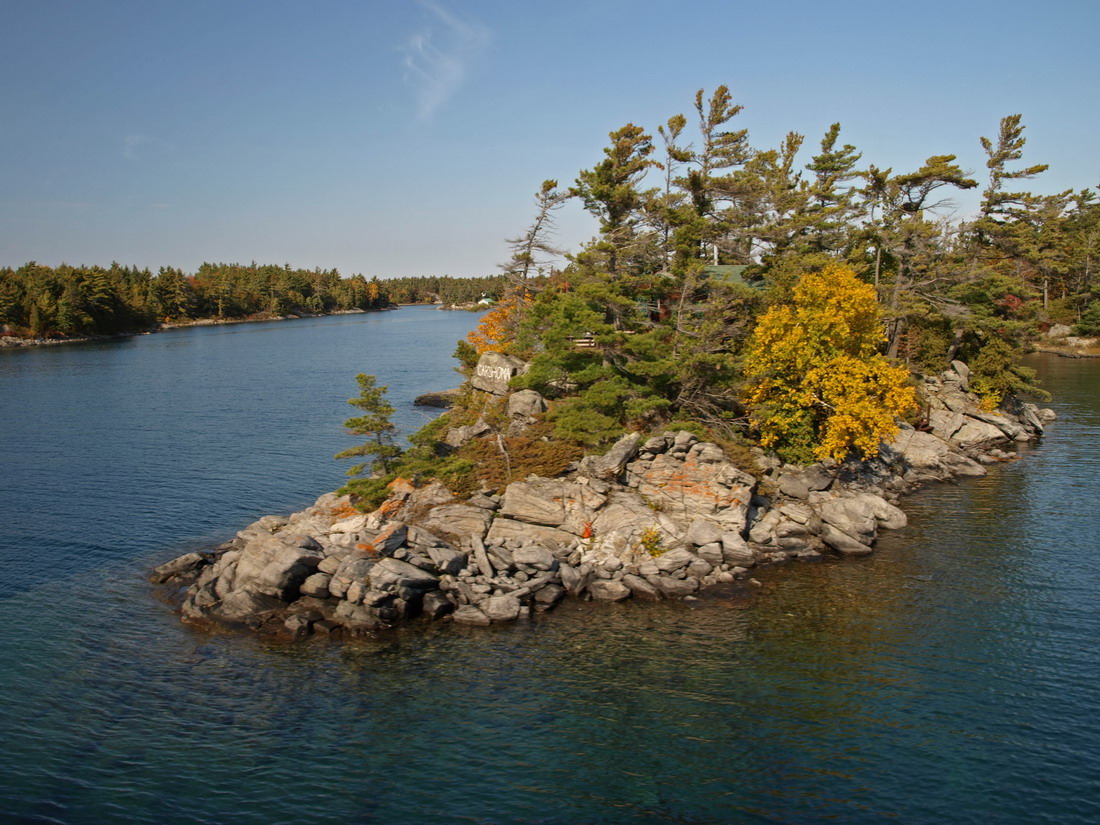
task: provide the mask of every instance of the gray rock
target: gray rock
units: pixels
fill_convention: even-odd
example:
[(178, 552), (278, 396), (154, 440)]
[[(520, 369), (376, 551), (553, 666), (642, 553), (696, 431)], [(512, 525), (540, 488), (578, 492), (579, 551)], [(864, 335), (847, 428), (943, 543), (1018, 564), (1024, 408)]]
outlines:
[(421, 606), (422, 613), (430, 619), (437, 620), (454, 611), (456, 606), (448, 595), (439, 591), (432, 591), (425, 594), (422, 601)]
[(673, 598), (687, 596), (699, 590), (699, 581), (691, 577), (684, 579), (678, 579), (667, 576), (658, 576), (648, 580), (665, 598)]
[(637, 495), (632, 492), (611, 492), (608, 504), (602, 509), (593, 523), (593, 534), (592, 551), (602, 555), (619, 555), (637, 550), (641, 538), (647, 531), (656, 530), (663, 547), (679, 542), (683, 530), (665, 514), (653, 510)]
[(506, 518), (497, 518), (492, 521), (485, 540), (492, 544), (500, 544), (510, 540), (532, 541), (547, 548), (559, 558), (567, 554), (568, 546), (577, 539), (577, 535), (555, 528), (521, 522)]
[(691, 562), (686, 569), (689, 576), (701, 579), (712, 572), (713, 566), (704, 560), (700, 558)]
[(568, 593), (573, 596), (579, 596), (588, 586), (593, 577), (593, 568), (588, 564), (583, 564), (576, 568), (568, 564), (562, 563), (559, 568), (562, 584)]
[(319, 553), (284, 543), (276, 535), (260, 534), (246, 543), (237, 562), (234, 589), (249, 588), (255, 592), (269, 595), (285, 601), (291, 601), (296, 598), (300, 584), (315, 571), (322, 558)]
[(326, 598), (330, 595), (329, 590), (329, 586), (332, 576), (326, 573), (318, 572), (307, 577), (300, 586), (300, 591), (301, 595), (319, 598)]
[(724, 562), (721, 540), (701, 546), (696, 551), (698, 556), (713, 566), (716, 566)]
[(220, 602), (212, 607), (210, 612), (225, 621), (243, 623), (264, 618), (281, 609), (287, 607), (286, 603), (270, 595), (257, 592), (250, 589), (241, 589), (233, 592)]
[(203, 556), (196, 552), (192, 552), (181, 556), (157, 567), (153, 571), (150, 578), (154, 584), (162, 584), (174, 578), (181, 578), (197, 572), (206, 562)]
[(370, 579), (373, 586), (377, 589), (383, 589), (389, 587), (404, 587), (420, 591), (437, 589), (439, 585), (439, 579), (430, 573), (406, 562), (391, 558), (384, 558), (379, 560), (370, 573)]
[(597, 580), (591, 582), (588, 587), (588, 591), (592, 595), (593, 599), (607, 601), (620, 601), (629, 598), (632, 593), (631, 589), (622, 582), (613, 580)]
[(534, 594), (534, 599), (536, 604), (544, 608), (552, 607), (565, 596), (565, 590), (561, 585), (551, 582), (538, 589)]
[(724, 532), (722, 536), (722, 553), (724, 562), (730, 566), (751, 567), (756, 563), (756, 554), (748, 545), (739, 532)]
[(786, 473), (779, 477), (777, 484), (779, 489), (783, 494), (795, 499), (805, 500), (809, 497), (810, 489), (804, 480), (796, 474)]
[(951, 367), (961, 382), (965, 391), (969, 391), (969, 383), (971, 372), (969, 366), (964, 362), (957, 360), (952, 360)]
[(318, 565), (317, 571), (332, 574), (336, 572), (346, 555), (328, 555)]
[(491, 624), (491, 620), (478, 608), (472, 605), (459, 605), (452, 614), (453, 621), (457, 623), (474, 625), (479, 626), (487, 626)]
[(327, 531), (331, 535), (342, 534), (350, 534), (359, 533), (367, 529), (369, 518), (368, 514), (357, 514), (337, 521), (330, 525)]
[[(875, 507), (869, 498), (844, 497), (829, 499), (818, 503), (817, 508), (824, 523), (847, 534), (863, 544), (870, 545), (874, 541), (877, 531), (877, 520), (875, 516)], [(827, 537), (825, 542), (833, 544)], [(889, 506), (882, 500), (883, 505)]]
[(1019, 405), (1019, 410), (1018, 415), (1022, 423), (1029, 427), (1036, 433), (1044, 433), (1044, 422), (1039, 410), (1036, 405), (1026, 402)]
[(486, 548), (488, 557), (493, 567), (499, 575), (504, 575), (514, 570), (514, 561), (511, 552), (504, 546), (491, 545)]
[(402, 523), (395, 522), (382, 529), (372, 541), (368, 542), (370, 549), (382, 556), (389, 556), (406, 543), (408, 536), (408, 526)]
[(655, 563), (661, 572), (667, 574), (674, 573), (686, 567), (698, 558), (685, 548), (675, 548), (662, 554), (655, 559)]
[(213, 584), (200, 585), (196, 584), (189, 589), (181, 607), (181, 613), (184, 619), (200, 620), (207, 617), (215, 605), (225, 597), (215, 594)]
[(550, 571), (557, 564), (557, 560), (549, 549), (536, 545), (529, 545), (518, 549), (513, 554), (513, 560), (516, 565), (523, 565), (537, 570)]
[(826, 544), (842, 554), (856, 556), (867, 555), (873, 552), (872, 548), (847, 533), (840, 530), (830, 524), (826, 523), (823, 528), (821, 538)]
[(520, 601), (511, 593), (498, 596), (493, 596), (482, 602), (479, 606), (481, 611), (490, 621), (497, 622), (513, 621), (519, 616), (521, 609)]
[(671, 447), (671, 450), (679, 452), (687, 452), (699, 439), (692, 433), (685, 430), (681, 430), (674, 435)]
[(914, 471), (918, 479), (943, 479), (955, 476), (980, 477), (986, 475), (986, 470), (975, 461), (954, 451), (948, 443), (932, 434), (914, 430), (910, 427), (903, 427), (893, 441), (884, 447), (883, 454), (888, 461), (900, 461)]
[(833, 475), (824, 467), (820, 464), (816, 464), (807, 468), (802, 472), (801, 477), (803, 482), (811, 492), (827, 490), (833, 482)]
[(500, 396), (508, 395), (510, 391), (509, 382), (516, 376), (526, 371), (527, 363), (515, 357), (495, 352), (487, 352), (482, 354), (470, 379), (470, 383), (474, 388)]
[(726, 462), (728, 459), (724, 451), (716, 444), (708, 442), (698, 442), (689, 449), (688, 458), (692, 459), (699, 463), (712, 464)]
[(419, 523), (425, 529), (437, 534), (450, 543), (460, 545), (467, 541), (470, 536), (484, 537), (491, 517), (491, 512), (483, 508), (461, 503), (436, 506)]
[(467, 500), (467, 504), (482, 509), (490, 511), (494, 511), (498, 510), (500, 505), (499, 498), (492, 497), (479, 493), (472, 496)]
[(362, 591), (359, 602), (369, 607), (378, 608), (392, 604), (396, 598), (395, 593), (388, 593), (372, 589), (366, 589)]
[(579, 535), (587, 524), (595, 518), (596, 511), (606, 503), (607, 498), (589, 486), (559, 479), (548, 479), (531, 477), (526, 481), (512, 483), (506, 488), (499, 513), (504, 516), (528, 523), (558, 528)]
[(531, 419), (547, 410), (548, 406), (546, 399), (536, 391), (528, 389), (510, 394), (507, 404), (507, 415), (511, 418), (525, 420)]
[(493, 577), (496, 572), (487, 554), (485, 546), (480, 537), (474, 536), (470, 540), (472, 551), (472, 556), (475, 566), (482, 576), (489, 578)]
[(329, 583), (329, 593), (336, 598), (344, 598), (348, 589), (354, 581), (362, 581), (368, 578), (371, 570), (374, 566), (374, 562), (359, 555), (349, 555), (342, 560), (334, 573)]
[(627, 587), (635, 598), (651, 601), (659, 601), (662, 597), (660, 592), (648, 581), (640, 576), (627, 573), (629, 574), (624, 574), (621, 581), (623, 585)]
[(492, 432), (492, 429), (484, 420), (480, 419), (473, 424), (448, 429), (443, 439), (444, 443), (451, 447), (458, 448), (463, 446), (474, 439)]
[(1017, 421), (997, 412), (984, 412), (979, 410), (971, 413), (971, 417), (993, 426), (1000, 430), (1007, 439), (1014, 440), (1026, 440), (1026, 432), (1024, 427)]
[(343, 595), (343, 599), (353, 604), (362, 604), (366, 593), (371, 591), (371, 583), (358, 580), (354, 580), (348, 586)]
[(356, 626), (370, 628), (377, 627), (382, 624), (376, 609), (359, 604), (355, 604), (347, 601), (342, 601), (337, 604), (333, 614), (334, 617), (350, 627)]
[(429, 546), (427, 551), (433, 563), (443, 574), (456, 575), (466, 566), (467, 556), (454, 548), (445, 546)]
[(688, 525), (698, 517), (703, 517), (718, 524), (723, 530), (744, 529), (749, 504), (756, 481), (727, 461), (718, 463), (701, 463), (692, 458), (682, 461), (671, 452), (658, 455), (649, 463), (636, 462), (631, 465), (632, 481), (636, 481), (638, 494), (646, 501), (651, 503), (665, 516), (679, 523)]
[(289, 519), (283, 516), (267, 515), (238, 532), (237, 537), (246, 542), (259, 535), (265, 534), (269, 535), (282, 528), (288, 523)]
[(937, 437), (945, 440), (949, 439), (957, 433), (965, 421), (965, 416), (961, 413), (944, 410), (930, 410), (928, 417), (928, 421), (932, 434)]
[(283, 624), (285, 629), (290, 636), (295, 639), (302, 639), (309, 635), (313, 622), (308, 616), (300, 614), (289, 615), (285, 620)]
[(768, 544), (773, 542), (778, 526), (785, 519), (779, 510), (768, 510), (758, 517), (752, 526), (749, 533), (749, 540), (758, 544)]
[(976, 450), (982, 450), (1003, 443), (1006, 439), (1005, 433), (998, 427), (994, 425), (967, 415), (962, 425), (950, 439), (965, 449)]
[(697, 518), (692, 523), (684, 537), (687, 543), (698, 547), (721, 541), (722, 529), (714, 522), (701, 518)]
[(907, 526), (907, 516), (901, 509), (891, 504), (881, 497), (872, 493), (863, 493), (855, 496), (856, 499), (866, 504), (874, 516), (879, 527), (886, 529), (900, 529)]
[(641, 435), (637, 433), (628, 433), (620, 438), (604, 456), (586, 456), (580, 463), (579, 472), (583, 475), (598, 479), (611, 480), (618, 479), (625, 471), (627, 465), (637, 453), (641, 439)]

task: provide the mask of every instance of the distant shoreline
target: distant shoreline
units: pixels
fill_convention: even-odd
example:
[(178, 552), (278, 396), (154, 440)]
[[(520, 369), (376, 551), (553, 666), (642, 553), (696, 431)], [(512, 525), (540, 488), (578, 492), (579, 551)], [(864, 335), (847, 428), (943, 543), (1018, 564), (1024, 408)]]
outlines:
[(54, 338), (24, 338), (8, 335), (0, 335), (0, 349), (26, 349), (38, 347), (108, 341), (155, 333), (173, 329), (203, 326), (215, 326), (290, 320), (390, 311), (405, 306), (430, 306), (426, 304), (403, 304), (368, 310), (359, 309), (337, 310), (325, 313), (307, 313), (240, 318), (204, 318), (178, 323), (162, 323), (150, 329), (110, 334)]

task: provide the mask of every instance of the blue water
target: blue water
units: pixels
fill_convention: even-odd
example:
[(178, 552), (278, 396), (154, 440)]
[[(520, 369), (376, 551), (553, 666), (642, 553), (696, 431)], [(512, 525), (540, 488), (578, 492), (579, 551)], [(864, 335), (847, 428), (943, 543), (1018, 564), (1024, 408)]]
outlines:
[(383, 314), (176, 331), (103, 344), (0, 354), (0, 823), (330, 823), (403, 822), (1093, 823), (1100, 820), (1100, 513), (1100, 363), (1036, 358), (1061, 418), (1039, 447), (981, 480), (934, 488), (908, 500), (911, 527), (883, 539), (878, 553), (867, 559), (763, 571), (757, 594), (686, 604), (567, 605), (536, 623), (487, 628), (410, 627), (371, 642), (281, 645), (235, 635), (204, 635), (185, 628), (143, 579), (150, 566), (190, 547), (223, 540), (258, 515), (300, 508), (342, 479), (332, 454), (350, 443), (341, 426), (360, 370), (388, 384), (403, 427), (428, 417), (410, 404), (415, 394), (456, 384), (447, 355), (477, 317), (413, 307)]

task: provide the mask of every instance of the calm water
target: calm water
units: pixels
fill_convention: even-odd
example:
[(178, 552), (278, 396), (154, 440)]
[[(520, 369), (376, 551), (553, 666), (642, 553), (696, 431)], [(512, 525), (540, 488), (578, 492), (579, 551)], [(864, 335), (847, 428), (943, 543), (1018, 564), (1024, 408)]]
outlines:
[(0, 354), (0, 639), (0, 823), (500, 823), (655, 822), (684, 823), (1093, 823), (1100, 820), (1100, 449), (1100, 363), (1038, 358), (1061, 419), (1038, 449), (980, 481), (931, 489), (907, 502), (912, 523), (869, 559), (767, 571), (758, 596), (683, 604), (566, 606), (540, 622), (506, 627), (405, 629), (379, 641), (352, 645), (271, 645), (241, 636), (203, 636), (183, 628), (142, 579), (149, 566), (204, 542), (220, 541), (259, 515), (299, 508), (341, 481), (333, 453), (350, 443), (340, 428), (357, 371), (378, 374), (407, 427), (426, 416), (410, 405), (416, 393), (455, 384), (447, 356), (475, 316), (408, 308), (394, 313), (173, 332), (102, 345)]

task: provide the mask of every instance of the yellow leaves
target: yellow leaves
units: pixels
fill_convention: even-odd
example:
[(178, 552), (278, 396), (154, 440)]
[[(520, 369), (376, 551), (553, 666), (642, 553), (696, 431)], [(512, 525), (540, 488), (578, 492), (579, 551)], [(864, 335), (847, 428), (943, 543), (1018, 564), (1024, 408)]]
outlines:
[(509, 344), (515, 340), (520, 322), (527, 307), (532, 303), (532, 299), (517, 292), (507, 297), (497, 306), (483, 315), (477, 327), (467, 335), (467, 340), (476, 348), (478, 355), (488, 352), (504, 352)]
[(915, 405), (915, 391), (907, 385), (908, 371), (890, 364), (877, 350), (885, 339), (874, 289), (859, 280), (851, 269), (834, 263), (821, 272), (804, 275), (793, 291), (792, 303), (771, 308), (761, 317), (751, 339), (745, 367), (749, 383), (745, 395), (763, 447), (775, 447), (789, 459), (801, 461), (831, 457), (842, 460), (852, 448), (865, 457), (875, 455), (881, 441), (897, 432), (895, 419)]
[(859, 360), (847, 354), (840, 354), (829, 362), (809, 372), (805, 380), (807, 392), (814, 394), (814, 403), (826, 412), (820, 428), (820, 442), (815, 451), (816, 457), (843, 460), (851, 448), (865, 457), (877, 455), (880, 442), (897, 432), (896, 418), (910, 410), (916, 403), (915, 389), (907, 385), (908, 370), (889, 364), (880, 354)]

